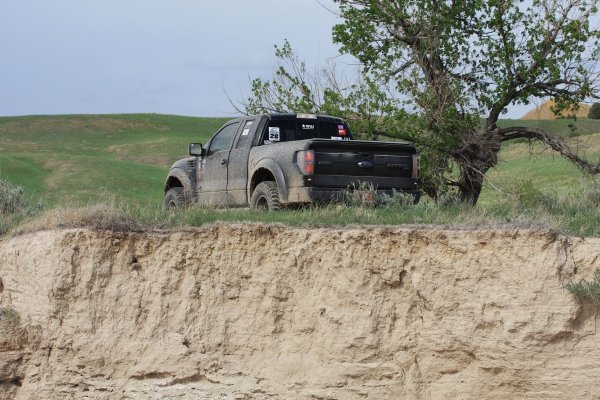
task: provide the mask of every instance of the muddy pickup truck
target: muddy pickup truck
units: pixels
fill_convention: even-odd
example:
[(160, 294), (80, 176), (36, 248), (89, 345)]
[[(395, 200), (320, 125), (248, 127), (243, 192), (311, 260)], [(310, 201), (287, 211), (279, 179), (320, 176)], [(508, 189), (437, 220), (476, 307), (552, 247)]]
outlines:
[(168, 173), (164, 188), (164, 208), (177, 208), (196, 203), (212, 207), (249, 207), (274, 211), (285, 205), (308, 203), (321, 203), (343, 201), (346, 193), (354, 188), (373, 187), (381, 194), (390, 194), (400, 192), (412, 195), (416, 204), (420, 196), (418, 185), (419, 155), (415, 147), (405, 143), (364, 141), (353, 140), (350, 130), (342, 119), (329, 116), (306, 114), (268, 114), (260, 116), (241, 117), (228, 122), (204, 145), (192, 142), (189, 146), (189, 157), (175, 162)]

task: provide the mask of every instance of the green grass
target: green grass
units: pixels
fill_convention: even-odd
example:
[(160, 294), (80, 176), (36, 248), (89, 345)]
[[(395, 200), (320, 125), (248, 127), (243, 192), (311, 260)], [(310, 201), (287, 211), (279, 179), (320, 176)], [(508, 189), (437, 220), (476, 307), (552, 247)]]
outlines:
[[(317, 207), (270, 214), (243, 209), (221, 210), (197, 208), (174, 213), (165, 213), (160, 208), (163, 195), (163, 183), (169, 167), (174, 161), (187, 155), (187, 145), (191, 142), (204, 142), (228, 119), (186, 117), (149, 114), (125, 115), (81, 115), (0, 117), (0, 178), (25, 188), (24, 195), (32, 205), (44, 201), (47, 210), (83, 207), (99, 203), (109, 203), (119, 213), (151, 226), (200, 225), (216, 221), (241, 221), (282, 223), (292, 225), (325, 225), (342, 226), (356, 224), (377, 225), (432, 224), (447, 226), (469, 226), (507, 224), (521, 224), (526, 226), (539, 223), (557, 228), (563, 232), (581, 236), (600, 236), (600, 205), (582, 200), (596, 183), (568, 162), (537, 145), (520, 142), (506, 144), (500, 154), (501, 163), (490, 172), (479, 203), (475, 208), (457, 206), (437, 207), (426, 199), (415, 207), (390, 207), (374, 208), (337, 206)], [(600, 121), (580, 119), (576, 122), (577, 137), (571, 134), (568, 125), (574, 122), (569, 120), (545, 121), (501, 121), (502, 125), (538, 126), (580, 142), (580, 148), (590, 159), (600, 158)], [(0, 216), (0, 234), (30, 218), (27, 213), (19, 216)]]
[(269, 223), (279, 223), (291, 226), (308, 227), (328, 226), (333, 227), (347, 227), (357, 225), (403, 225), (436, 226), (441, 228), (468, 229), (524, 228), (549, 230), (577, 236), (600, 236), (600, 185), (594, 196), (569, 197), (557, 198), (534, 190), (523, 197), (522, 205), (510, 199), (490, 205), (480, 205), (473, 207), (458, 205), (439, 206), (427, 199), (414, 206), (399, 207), (395, 205), (377, 207), (337, 205), (317, 206), (300, 209), (284, 209), (279, 212), (271, 213), (246, 209), (217, 209), (197, 207), (167, 212), (155, 206), (137, 207), (114, 203), (94, 205), (78, 208), (52, 208), (25, 220), (7, 221), (2, 225), (3, 217), (0, 213), (0, 228), (5, 232), (24, 233), (46, 229), (86, 227), (95, 229), (128, 230), (144, 231), (150, 228), (168, 228), (188, 226), (200, 226), (216, 222)]
[(159, 204), (162, 200), (162, 185), (169, 167), (176, 160), (186, 156), (188, 143), (195, 141), (204, 142), (227, 120), (219, 118), (201, 118), (148, 114), (125, 115), (72, 115), (50, 116), (0, 117), (0, 140), (3, 145), (0, 151), (0, 177), (23, 187), (31, 198), (42, 197), (48, 205), (67, 204), (77, 205), (115, 197), (131, 205), (154, 203)]
[[(523, 143), (508, 143), (500, 152), (500, 161), (497, 167), (489, 171), (486, 176), (487, 182), (480, 198), (480, 204), (491, 204), (501, 198), (511, 194), (524, 182), (530, 181), (541, 191), (556, 195), (575, 195), (593, 185), (598, 178), (584, 174), (575, 165), (538, 143), (531, 144)], [(580, 154), (592, 162), (600, 162), (600, 133), (570, 139), (576, 147), (580, 149)], [(600, 125), (597, 130), (600, 132)]]
[(519, 120), (509, 119), (499, 120), (498, 125), (502, 128), (513, 126), (520, 126), (532, 128), (540, 128), (545, 130), (550, 133), (566, 137), (571, 136), (575, 136), (588, 135), (596, 133), (600, 133), (600, 120), (595, 120), (587, 118), (579, 118), (576, 120), (568, 119), (546, 120)]

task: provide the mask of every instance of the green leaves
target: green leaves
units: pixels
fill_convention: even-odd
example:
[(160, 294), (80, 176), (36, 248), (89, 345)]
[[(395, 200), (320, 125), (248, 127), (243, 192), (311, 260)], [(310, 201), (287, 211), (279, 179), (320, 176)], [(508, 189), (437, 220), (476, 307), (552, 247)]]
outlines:
[[(498, 118), (513, 104), (527, 104), (534, 99), (556, 98), (556, 112), (570, 108), (597, 93), (594, 81), (600, 74), (597, 61), (600, 57), (599, 32), (590, 28), (590, 17), (597, 12), (598, 0), (388, 0), (336, 0), (342, 22), (333, 28), (333, 40), (340, 45), (340, 51), (354, 56), (361, 64), (357, 75), (341, 83), (334, 68), (310, 75), (287, 41), (275, 51), (280, 63), (271, 82), (253, 81), (253, 96), (248, 102), (250, 110), (326, 112), (344, 117), (366, 138), (376, 138), (384, 136), (407, 139), (416, 143), (422, 150), (425, 179), (430, 185), (429, 194), (436, 198), (446, 189), (445, 184), (458, 188), (461, 198), (476, 202), (486, 172), (496, 164), (500, 143), (504, 140), (497, 127)], [(486, 124), (479, 123), (482, 116)]]

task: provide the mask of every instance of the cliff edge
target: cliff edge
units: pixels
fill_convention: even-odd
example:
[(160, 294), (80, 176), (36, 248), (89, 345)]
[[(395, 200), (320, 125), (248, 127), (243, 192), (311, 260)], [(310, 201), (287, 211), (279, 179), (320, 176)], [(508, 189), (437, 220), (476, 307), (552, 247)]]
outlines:
[(562, 284), (572, 279), (590, 278), (600, 263), (600, 240), (563, 237), (552, 233), (524, 230), (443, 230), (424, 228), (293, 228), (280, 226), (216, 224), (202, 228), (167, 232), (131, 233), (77, 229), (39, 232), (0, 240), (0, 399), (269, 399), (273, 398), (326, 399), (400, 398), (405, 399), (533, 399), (600, 398), (600, 338), (597, 332), (598, 305), (577, 302)]

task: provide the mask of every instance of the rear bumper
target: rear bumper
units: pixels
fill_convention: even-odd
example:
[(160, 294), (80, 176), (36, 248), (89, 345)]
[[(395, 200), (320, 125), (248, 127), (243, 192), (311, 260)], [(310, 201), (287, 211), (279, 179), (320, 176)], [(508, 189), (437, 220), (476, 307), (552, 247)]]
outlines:
[[(301, 187), (297, 188), (289, 188), (287, 203), (324, 203), (341, 202), (345, 201), (345, 197), (346, 189), (323, 188), (307, 187)], [(408, 194), (414, 196), (414, 204), (417, 204), (420, 199), (421, 192), (418, 190), (401, 190), (376, 190), (379, 195), (391, 195), (399, 193)]]

